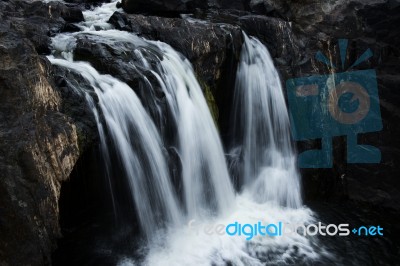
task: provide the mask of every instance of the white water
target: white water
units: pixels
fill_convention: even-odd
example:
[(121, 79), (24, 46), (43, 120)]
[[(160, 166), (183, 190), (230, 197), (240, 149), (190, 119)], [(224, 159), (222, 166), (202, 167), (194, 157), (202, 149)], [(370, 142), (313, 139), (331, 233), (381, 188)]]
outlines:
[(267, 224), (272, 223), (308, 224), (317, 222), (310, 209), (302, 207), (300, 191), (299, 176), (295, 164), (295, 157), (290, 138), (288, 114), (279, 77), (272, 60), (265, 46), (255, 39), (245, 36), (237, 75), (233, 118), (236, 135), (236, 145), (233, 150), (237, 151), (243, 149), (244, 157), (243, 170), (245, 181), (243, 192), (235, 197), (235, 209), (227, 215), (219, 215), (207, 220), (199, 220), (176, 231), (170, 231), (164, 236), (165, 241), (161, 243), (153, 243), (144, 265), (225, 265), (229, 262), (233, 265), (256, 265), (275, 264), (284, 265), (293, 263), (293, 258), (297, 258), (300, 263), (309, 263), (319, 258), (321, 254), (328, 255), (323, 249), (318, 248), (316, 239), (296, 234), (279, 237), (257, 236), (247, 242), (243, 236), (234, 236), (211, 234), (206, 232), (210, 226), (214, 228), (219, 224), (227, 225), (236, 222), (253, 224), (260, 222)]
[(160, 66), (159, 81), (167, 97), (168, 103), (178, 127), (178, 132), (177, 137), (179, 141), (179, 145), (178, 150), (182, 161), (186, 211), (190, 219), (199, 218), (210, 215), (210, 211), (219, 214), (230, 210), (234, 203), (234, 195), (233, 188), (231, 184), (221, 143), (218, 133), (199, 84), (195, 77), (194, 72), (190, 63), (168, 45), (160, 42), (154, 42), (162, 52), (164, 56)]
[(242, 48), (240, 61), (237, 72), (232, 119), (234, 138), (232, 153), (237, 153), (236, 156), (242, 156), (243, 164), (244, 192), (259, 202), (273, 201), (277, 204), (296, 208), (302, 206), (299, 176), (296, 166), (296, 157), (291, 144), (288, 113), (279, 76), (268, 51), (264, 45), (255, 38), (244, 35), (245, 40)]
[[(131, 258), (122, 259), (119, 265), (134, 265), (138, 263), (146, 265), (225, 265), (230, 262), (234, 265), (264, 265), (262, 256), (267, 257), (268, 263), (287, 263), (293, 257), (302, 257), (311, 260), (318, 258), (315, 248), (315, 239), (296, 235), (280, 237), (257, 237), (247, 242), (243, 236), (232, 237), (205, 234), (202, 228), (207, 225), (228, 224), (237, 221), (241, 223), (308, 223), (315, 222), (311, 211), (301, 206), (299, 180), (294, 164), (295, 157), (291, 148), (288, 129), (287, 113), (278, 76), (265, 47), (254, 39), (247, 39), (243, 48), (236, 91), (245, 99), (245, 110), (238, 108), (237, 117), (242, 117), (240, 122), (248, 137), (241, 139), (245, 151), (246, 183), (243, 193), (235, 196), (230, 182), (222, 147), (218, 134), (205, 100), (190, 63), (166, 44), (143, 40), (132, 34), (115, 30), (106, 22), (115, 10), (115, 2), (84, 13), (86, 22), (79, 24), (84, 33), (114, 42), (143, 43), (161, 52), (162, 58), (156, 67), (152, 66), (139, 48), (133, 51), (144, 67), (153, 72), (166, 96), (177, 127), (177, 150), (181, 161), (185, 210), (181, 210), (172, 187), (166, 161), (163, 154), (163, 140), (139, 99), (128, 85), (108, 75), (101, 75), (86, 62), (72, 62), (76, 36), (83, 33), (60, 34), (53, 39), (55, 54), (65, 59), (49, 57), (51, 62), (81, 74), (90, 82), (99, 98), (99, 110), (94, 111), (97, 118), (103, 153), (106, 159), (110, 154), (104, 129), (108, 131), (128, 179), (142, 228), (149, 240), (145, 260), (138, 262)], [(104, 115), (105, 125), (101, 123), (97, 111)], [(155, 227), (168, 227), (163, 231), (153, 231)], [(195, 218), (195, 227), (185, 224)], [(272, 112), (267, 112), (264, 105), (268, 103)], [(95, 109), (93, 101), (90, 97), (91, 106)], [(268, 138), (259, 135), (264, 132)], [(261, 145), (253, 145), (259, 141)]]
[[(83, 76), (94, 89), (99, 99), (99, 104), (111, 139), (129, 182), (138, 217), (146, 236), (150, 238), (164, 222), (173, 226), (179, 225), (182, 220), (175, 195), (169, 179), (169, 174), (166, 162), (163, 156), (161, 139), (151, 119), (147, 114), (141, 103), (131, 88), (124, 83), (108, 75), (101, 75), (87, 63), (81, 62), (71, 62), (64, 59), (57, 59), (50, 57), (49, 59), (52, 63), (69, 69)], [(108, 142), (104, 133), (100, 132), (103, 152), (108, 153)], [(109, 153), (104, 155), (109, 158)]]
[(79, 24), (78, 26), (84, 31), (106, 30), (114, 28), (113, 27), (113, 26), (107, 22), (114, 12), (118, 10), (116, 7), (116, 1), (112, 1), (111, 3), (106, 3), (92, 10), (88, 10), (84, 12), (83, 13), (85, 21)]
[[(158, 79), (163, 90), (166, 94), (170, 108), (177, 126), (178, 152), (182, 165), (182, 176), (184, 187), (184, 199), (185, 213), (188, 219), (207, 218), (211, 215), (229, 211), (234, 202), (234, 192), (230, 180), (220, 139), (200, 86), (197, 81), (190, 63), (165, 43), (145, 41), (130, 33), (113, 30), (106, 20), (114, 11), (112, 4), (106, 4), (92, 11), (85, 12), (85, 22), (80, 24), (83, 31), (79, 33), (59, 35), (52, 40), (55, 53), (61, 55), (64, 59), (49, 58), (52, 63), (68, 68), (82, 75), (91, 84), (99, 98), (101, 110), (105, 118), (105, 123), (129, 182), (140, 222), (147, 236), (152, 237), (155, 228), (159, 228), (161, 223), (166, 223), (169, 227), (173, 227), (186, 220), (178, 206), (171, 184), (166, 162), (162, 152), (161, 139), (153, 123), (130, 86), (110, 76), (100, 74), (87, 63), (73, 61), (73, 52), (78, 34), (86, 34), (113, 42), (129, 42), (141, 47), (135, 50), (135, 56), (141, 59), (142, 67), (150, 69)], [(147, 47), (153, 50), (157, 48), (163, 56), (157, 67), (153, 69), (142, 53)], [(110, 156), (104, 134), (100, 129), (103, 125), (99, 124), (99, 131), (104, 155), (107, 161)]]
[[(158, 80), (159, 84), (166, 95), (169, 107), (177, 126), (178, 153), (182, 164), (182, 176), (184, 188), (184, 203), (188, 219), (207, 217), (213, 214), (227, 212), (234, 204), (234, 191), (230, 181), (222, 145), (218, 133), (199, 84), (195, 77), (192, 67), (189, 61), (179, 54), (168, 45), (160, 42), (145, 41), (129, 33), (115, 30), (91, 31), (90, 35), (106, 38), (112, 42), (128, 42), (142, 47), (135, 50), (135, 56), (140, 59), (142, 67), (151, 70)], [(159, 51), (163, 56), (158, 65), (152, 69), (151, 63), (147, 61), (143, 53), (146, 49), (146, 45), (150, 49)], [(54, 45), (59, 48), (63, 45)]]

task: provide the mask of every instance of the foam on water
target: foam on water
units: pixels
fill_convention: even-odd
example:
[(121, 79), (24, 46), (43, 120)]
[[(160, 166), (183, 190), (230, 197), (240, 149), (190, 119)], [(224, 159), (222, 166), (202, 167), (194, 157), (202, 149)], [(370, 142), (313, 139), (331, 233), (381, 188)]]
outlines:
[(144, 263), (146, 265), (164, 266), (171, 265), (226, 265), (227, 261), (233, 264), (246, 266), (251, 265), (265, 265), (266, 260), (271, 265), (278, 263), (284, 264), (310, 262), (319, 258), (319, 254), (326, 252), (321, 248), (319, 248), (317, 239), (313, 237), (308, 237), (298, 234), (274, 237), (264, 236), (256, 236), (248, 242), (245, 236), (213, 235), (205, 233), (205, 229), (210, 226), (214, 227), (219, 224), (227, 225), (235, 222), (252, 224), (260, 222), (267, 224), (280, 222), (294, 224), (312, 223), (316, 221), (308, 207), (295, 209), (282, 208), (269, 202), (260, 204), (246, 196), (240, 195), (236, 197), (235, 211), (229, 215), (206, 220), (197, 220), (177, 230), (172, 230), (162, 237), (163, 241), (157, 243), (153, 243), (149, 250), (149, 253)]

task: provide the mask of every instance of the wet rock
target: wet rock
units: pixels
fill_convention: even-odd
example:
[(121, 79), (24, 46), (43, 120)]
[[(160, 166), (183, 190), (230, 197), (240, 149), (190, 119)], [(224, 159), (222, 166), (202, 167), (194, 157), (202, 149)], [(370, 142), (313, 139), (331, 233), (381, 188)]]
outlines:
[(175, 16), (181, 13), (188, 13), (192, 12), (197, 8), (203, 8), (203, 9), (207, 7), (207, 1), (197, 0), (190, 0), (186, 1), (182, 0), (169, 0), (165, 1), (159, 0), (122, 0), (121, 5), (125, 12), (130, 13), (145, 13), (162, 15), (167, 16)]
[(132, 27), (131, 23), (124, 14), (119, 12), (115, 12), (110, 18), (108, 22), (115, 26), (114, 27), (120, 30), (128, 31), (130, 32), (132, 31)]
[(0, 2), (0, 17), (2, 18), (1, 23), (2, 26), (11, 28), (22, 34), (22, 36), (30, 40), (33, 44), (39, 54), (50, 54), (50, 37), (64, 30), (71, 31), (71, 26), (67, 27), (65, 23), (73, 23), (83, 21), (82, 11), (75, 7), (69, 7), (59, 2), (44, 3), (40, 1), (29, 2), (21, 1)]
[(162, 54), (154, 47), (146, 43), (140, 39), (132, 35), (132, 42), (120, 42), (110, 43), (107, 39), (96, 36), (82, 34), (78, 36), (74, 53), (75, 59), (89, 62), (93, 66), (102, 74), (110, 74), (114, 77), (128, 84), (135, 92), (141, 100), (144, 106), (152, 117), (161, 131), (168, 130), (168, 127), (173, 126), (171, 121), (166, 118), (168, 111), (165, 96), (155, 75), (143, 66), (141, 59), (135, 52), (141, 53), (153, 66), (162, 58)]
[[(76, 127), (78, 135), (78, 146), (80, 151), (84, 152), (88, 149), (92, 148), (98, 142), (97, 125), (94, 115), (89, 105), (87, 103), (83, 91), (90, 95), (93, 99), (95, 104), (98, 104), (98, 97), (91, 86), (86, 79), (85, 79), (80, 75), (59, 66), (52, 65), (50, 74), (53, 80), (62, 100), (60, 107), (60, 112), (68, 116)], [(99, 113), (99, 119), (103, 119), (102, 113)]]
[(127, 17), (136, 28), (141, 35), (151, 39), (155, 39), (160, 40), (169, 44), (175, 49), (180, 52), (193, 63), (195, 71), (200, 75), (201, 79), (211, 85), (219, 80), (220, 74), (228, 53), (231, 52), (238, 56), (240, 50), (242, 41), (241, 30), (237, 27), (226, 25), (220, 25), (211, 23), (195, 22), (197, 21), (190, 22), (183, 19), (174, 19), (155, 17), (147, 17), (140, 15), (131, 15)]
[(209, 90), (210, 97), (213, 98), (219, 107), (213, 116), (220, 116), (221, 127), (225, 127), (229, 120), (228, 116), (231, 100), (231, 93), (235, 77), (236, 68), (241, 48), (242, 41), (242, 36), (241, 29), (237, 26), (226, 24), (201, 21), (193, 19), (169, 18), (139, 15), (127, 15), (116, 13), (111, 17), (110, 21), (115, 27), (119, 28), (121, 24), (115, 21), (124, 21), (122, 28), (129, 22), (132, 27), (132, 31), (148, 39), (162, 41), (170, 45), (185, 56), (192, 63), (200, 84), (205, 92)]
[(68, 23), (62, 28), (62, 32), (76, 32), (80, 31), (80, 28), (74, 24), (70, 23)]
[(292, 24), (280, 18), (252, 14), (251, 12), (236, 10), (209, 10), (207, 13), (196, 18), (206, 20), (218, 25), (223, 24), (232, 25), (238, 27), (248, 35), (258, 38), (262, 43), (266, 45), (271, 55), (274, 59), (275, 63), (281, 74), (283, 79), (287, 79), (293, 76), (294, 72), (293, 67), (298, 65), (303, 59), (303, 55), (299, 51), (299, 43), (297, 35), (293, 32)]

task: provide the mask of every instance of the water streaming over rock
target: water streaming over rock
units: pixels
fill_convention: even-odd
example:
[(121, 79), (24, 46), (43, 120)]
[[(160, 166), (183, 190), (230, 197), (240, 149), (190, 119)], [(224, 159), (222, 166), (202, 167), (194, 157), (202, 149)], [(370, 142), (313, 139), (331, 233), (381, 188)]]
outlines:
[(233, 147), (231, 153), (242, 158), (241, 171), (246, 192), (250, 194), (259, 202), (272, 201), (284, 206), (297, 207), (302, 205), (300, 190), (299, 176), (296, 166), (296, 157), (291, 143), (288, 113), (278, 72), (266, 47), (258, 39), (244, 35), (244, 42), (241, 53), (236, 79), (232, 117)]
[[(244, 157), (245, 186), (244, 193), (235, 196), (228, 172), (224, 154), (217, 130), (198, 82), (189, 61), (165, 43), (144, 40), (130, 33), (115, 30), (105, 21), (115, 10), (115, 3), (105, 5), (84, 13), (86, 22), (79, 24), (83, 32), (68, 34), (61, 34), (53, 38), (54, 56), (48, 57), (51, 62), (82, 75), (92, 86), (99, 100), (98, 106), (88, 92), (83, 92), (95, 115), (107, 168), (115, 167), (110, 157), (115, 154), (129, 182), (131, 194), (142, 229), (149, 240), (147, 252), (141, 264), (150, 265), (234, 265), (263, 265), (263, 260), (278, 263), (284, 256), (290, 258), (296, 253), (300, 258), (314, 259), (318, 257), (313, 247), (312, 240), (297, 234), (282, 238), (255, 237), (251, 243), (240, 237), (233, 237), (226, 235), (208, 234), (199, 229), (207, 225), (228, 224), (237, 221), (244, 223), (273, 223), (279, 221), (286, 223), (313, 221), (312, 212), (301, 206), (299, 182), (288, 130), (287, 112), (278, 75), (266, 48), (256, 39), (246, 37), (240, 61), (235, 94), (235, 112), (232, 116), (240, 119), (234, 122), (236, 135), (234, 152), (240, 150)], [(152, 74), (155, 79), (144, 78), (150, 91), (161, 89), (166, 99), (168, 113), (164, 114), (162, 105), (136, 96), (134, 88), (109, 75), (102, 75), (88, 63), (73, 61), (76, 42), (81, 33), (99, 42), (104, 42), (115, 50), (124, 43), (134, 44), (134, 51), (131, 55), (134, 68)], [(183, 191), (182, 204), (180, 204), (176, 186), (171, 180), (169, 150), (177, 151), (174, 163), (182, 165), (179, 176)], [(176, 132), (172, 140), (166, 137), (165, 121)], [(136, 259), (130, 257), (121, 261), (120, 265), (136, 265)], [(168, 228), (161, 232), (153, 228)], [(294, 208), (283, 208), (279, 205), (283, 205)], [(150, 109), (148, 104), (155, 105)]]
[(233, 188), (230, 181), (222, 146), (218, 133), (199, 84), (195, 77), (192, 67), (189, 61), (172, 49), (170, 46), (157, 41), (156, 45), (162, 51), (164, 58), (159, 66), (159, 81), (163, 89), (167, 96), (168, 103), (177, 125), (178, 150), (182, 161), (182, 174), (183, 178), (186, 210), (189, 218), (200, 218), (205, 210), (210, 210), (217, 214), (228, 210), (233, 205), (234, 199), (234, 195)]
[[(106, 5), (99, 9), (98, 20), (93, 11), (89, 11), (88, 20), (80, 26), (84, 32), (73, 34), (59, 35), (53, 39), (54, 54), (62, 55), (63, 59), (49, 58), (53, 64), (66, 67), (82, 75), (91, 84), (100, 100), (100, 108), (116, 154), (128, 178), (139, 219), (146, 234), (149, 238), (154, 230), (162, 225), (174, 226), (185, 220), (183, 216), (190, 218), (204, 218), (227, 211), (234, 203), (234, 192), (229, 177), (222, 146), (218, 133), (199, 84), (196, 79), (190, 62), (175, 51), (168, 44), (143, 40), (130, 33), (109, 29), (109, 26), (104, 24), (104, 14), (108, 14)], [(89, 63), (73, 62), (73, 51), (80, 33), (118, 47), (118, 41), (137, 45), (132, 59), (139, 68), (151, 71), (160, 84), (152, 84), (148, 81), (148, 90), (154, 90), (153, 85), (160, 85), (166, 96), (169, 108), (176, 126), (176, 148), (182, 169), (181, 177), (183, 185), (185, 213), (179, 208), (167, 166), (163, 138), (132, 88), (126, 84), (108, 75), (100, 75)], [(108, 143), (101, 122), (97, 120), (105, 163), (111, 169)], [(151, 60), (146, 58), (151, 54)], [(107, 29), (98, 31), (95, 29)], [(164, 114), (158, 114), (159, 118)]]
[[(124, 83), (108, 75), (101, 75), (91, 66), (87, 63), (81, 62), (71, 62), (64, 59), (49, 58), (52, 63), (64, 67), (81, 74), (93, 87), (99, 99), (99, 103), (109, 135), (116, 150), (117, 156), (123, 167), (125, 174), (128, 179), (139, 220), (145, 233), (149, 237), (165, 222), (172, 225), (177, 225), (181, 220), (178, 204), (169, 177), (166, 160), (163, 155), (162, 144), (159, 134), (151, 119), (146, 112), (138, 98), (130, 87)], [(98, 124), (102, 147), (103, 155), (109, 165), (108, 141), (103, 131), (103, 126), (98, 119)]]

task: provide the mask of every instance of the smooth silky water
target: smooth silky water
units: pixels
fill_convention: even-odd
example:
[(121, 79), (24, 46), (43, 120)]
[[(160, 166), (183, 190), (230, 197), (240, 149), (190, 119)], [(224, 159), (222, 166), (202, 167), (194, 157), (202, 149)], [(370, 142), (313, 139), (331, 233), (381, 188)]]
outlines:
[(278, 205), (296, 208), (302, 207), (300, 184), (300, 177), (296, 165), (296, 156), (291, 142), (288, 113), (278, 72), (274, 66), (272, 59), (266, 47), (258, 39), (244, 35), (244, 42), (237, 72), (234, 95), (234, 102), (231, 120), (232, 128), (232, 143), (231, 154), (240, 157), (243, 178), (244, 193), (258, 202), (273, 202)]
[[(53, 38), (53, 55), (48, 57), (51, 63), (78, 73), (91, 84), (99, 100), (98, 106), (87, 92), (82, 91), (97, 120), (102, 152), (107, 168), (112, 168), (111, 154), (116, 154), (130, 187), (131, 195), (142, 231), (146, 238), (144, 256), (139, 259), (133, 254), (120, 260), (118, 265), (227, 265), (246, 265), (283, 264), (295, 262), (305, 263), (318, 260), (321, 255), (326, 253), (316, 238), (297, 234), (279, 237), (256, 236), (249, 242), (243, 236), (211, 235), (204, 232), (204, 226), (222, 224), (227, 225), (236, 221), (243, 223), (314, 223), (315, 217), (311, 210), (302, 205), (299, 175), (295, 165), (296, 161), (290, 138), (288, 116), (280, 80), (267, 49), (256, 39), (245, 36), (236, 81), (232, 120), (234, 136), (229, 154), (238, 157), (243, 183), (240, 192), (234, 192), (229, 173), (222, 144), (205, 99), (190, 62), (165, 43), (145, 40), (129, 33), (115, 30), (106, 22), (116, 9), (115, 2), (84, 12), (85, 22), (79, 24), (81, 32), (69, 34), (61, 34)], [(132, 88), (125, 83), (109, 75), (102, 75), (87, 62), (75, 62), (73, 52), (77, 37), (81, 34), (89, 34), (94, 38), (111, 43), (124, 42), (139, 44), (134, 52), (136, 61), (153, 73), (167, 98), (168, 107), (177, 129), (175, 146), (182, 168), (183, 197), (181, 203), (172, 183), (167, 161), (166, 149), (163, 135)], [(156, 65), (150, 64), (145, 55), (151, 50), (159, 54)]]

